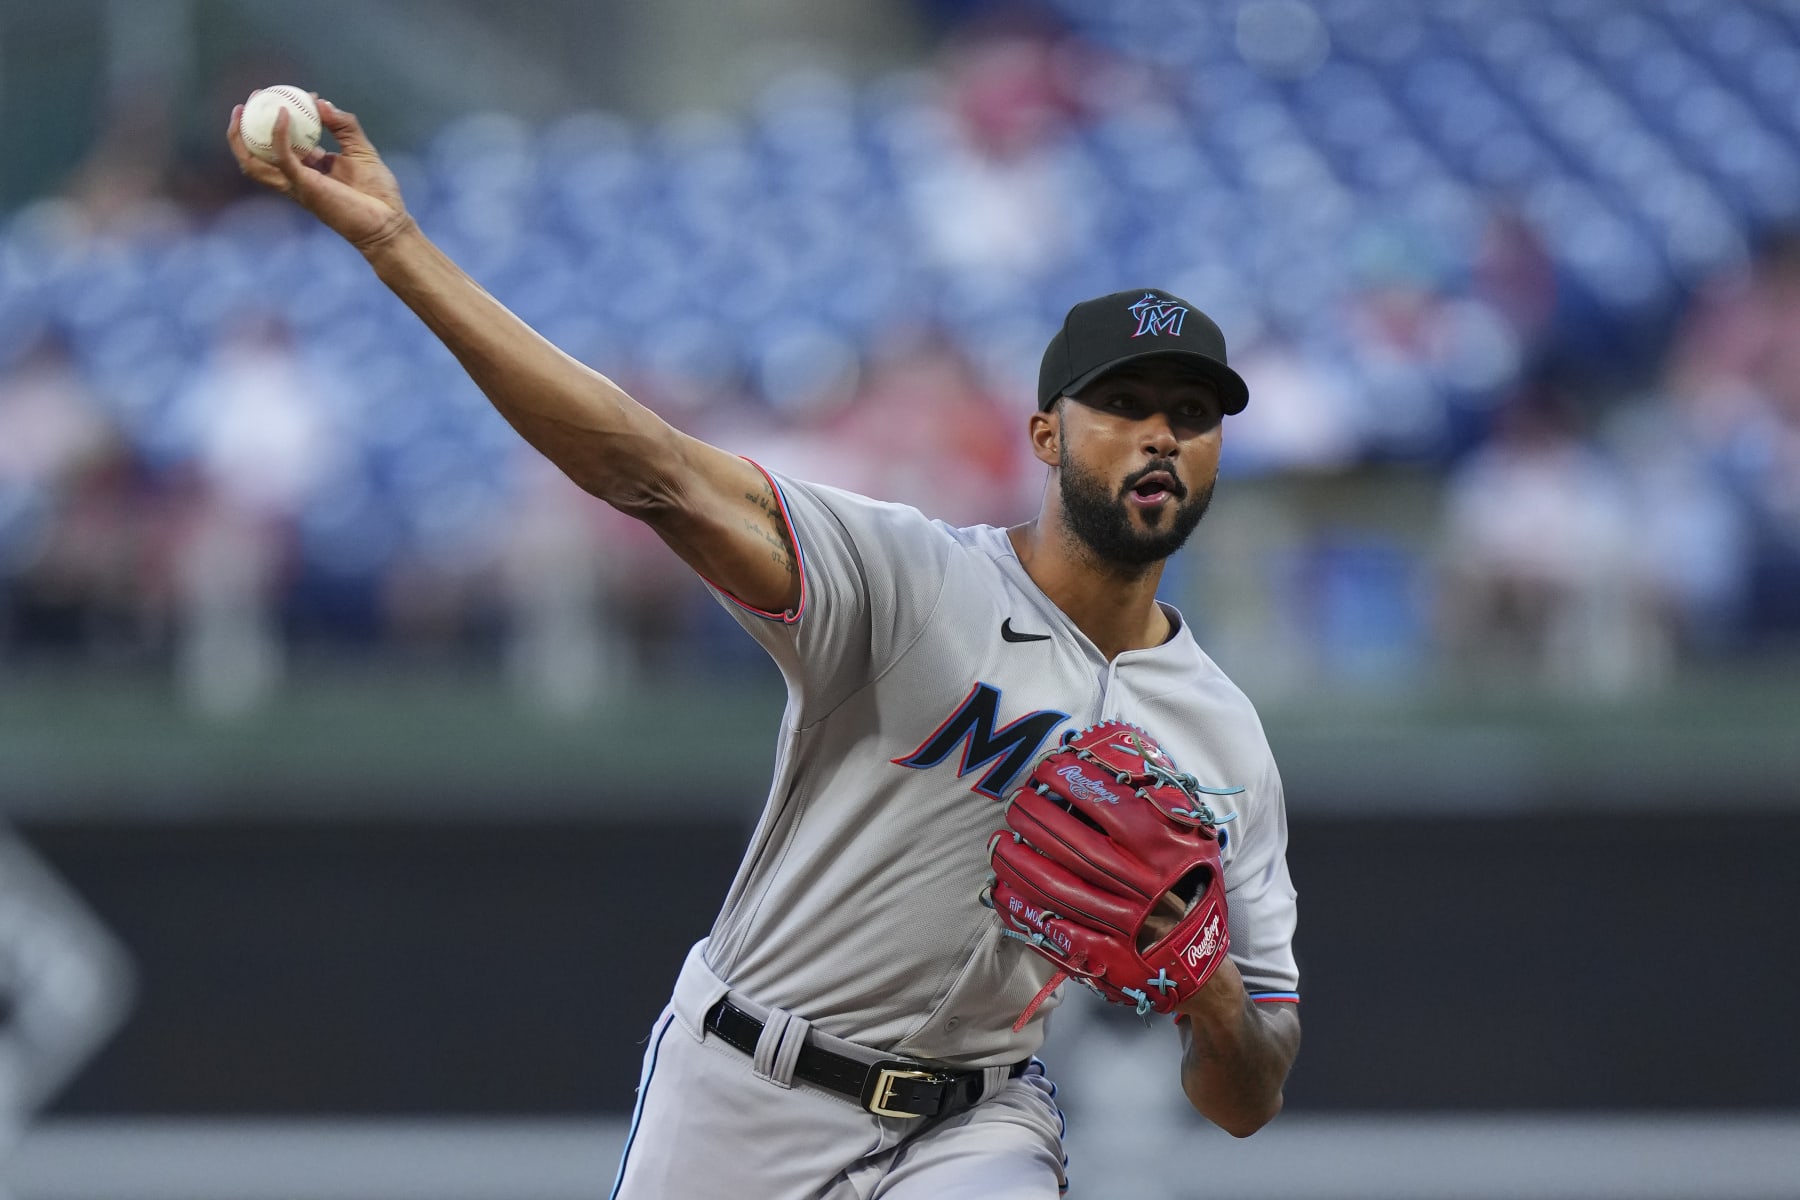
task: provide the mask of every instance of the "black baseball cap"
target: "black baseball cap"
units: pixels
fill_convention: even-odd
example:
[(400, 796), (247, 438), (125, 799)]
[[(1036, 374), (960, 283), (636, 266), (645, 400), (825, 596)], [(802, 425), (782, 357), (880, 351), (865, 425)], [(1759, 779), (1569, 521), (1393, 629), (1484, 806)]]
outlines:
[(1046, 349), (1040, 369), (1039, 408), (1047, 411), (1060, 396), (1073, 396), (1103, 374), (1133, 360), (1164, 355), (1182, 358), (1215, 386), (1226, 414), (1240, 413), (1248, 402), (1248, 389), (1243, 379), (1228, 365), (1225, 339), (1217, 324), (1189, 302), (1158, 289), (1132, 289), (1075, 304)]

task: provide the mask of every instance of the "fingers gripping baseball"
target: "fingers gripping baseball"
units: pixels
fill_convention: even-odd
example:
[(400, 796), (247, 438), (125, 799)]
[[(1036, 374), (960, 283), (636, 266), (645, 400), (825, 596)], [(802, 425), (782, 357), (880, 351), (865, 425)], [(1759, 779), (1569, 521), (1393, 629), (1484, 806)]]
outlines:
[(338, 108), (329, 101), (318, 99), (322, 122), (337, 141), (346, 155), (379, 158), (363, 130), (357, 117), (352, 113)]
[(397, 181), (367, 137), (355, 116), (314, 95), (321, 123), (340, 144), (338, 154), (312, 150), (303, 157), (292, 148), (288, 134), (290, 116), (285, 110), (277, 114), (272, 138), (274, 162), (266, 162), (256, 157), (245, 143), (241, 127), (244, 105), (234, 107), (226, 137), (242, 172), (257, 183), (287, 195), (351, 243), (366, 250), (394, 235), (410, 223)]

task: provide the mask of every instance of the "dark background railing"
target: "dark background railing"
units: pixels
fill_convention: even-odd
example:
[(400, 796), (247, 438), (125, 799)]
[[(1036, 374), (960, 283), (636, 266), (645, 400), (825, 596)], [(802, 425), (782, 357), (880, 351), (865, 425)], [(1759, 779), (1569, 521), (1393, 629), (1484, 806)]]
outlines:
[[(705, 933), (747, 835), (742, 824), (712, 818), (678, 822), (28, 824), (23, 831), (143, 963), (137, 1007), (116, 1038), (58, 1103), (62, 1114), (320, 1115), (624, 1113), (631, 1105), (643, 1039), (690, 941)], [(1301, 893), (1305, 1049), (1289, 1090), (1293, 1111), (1397, 1110), (1789, 1108), (1800, 1104), (1800, 1043), (1784, 1033), (1800, 1001), (1791, 951), (1800, 939), (1800, 814), (1722, 814), (1695, 803), (1687, 812), (1633, 817), (1298, 818), (1289, 859)]]

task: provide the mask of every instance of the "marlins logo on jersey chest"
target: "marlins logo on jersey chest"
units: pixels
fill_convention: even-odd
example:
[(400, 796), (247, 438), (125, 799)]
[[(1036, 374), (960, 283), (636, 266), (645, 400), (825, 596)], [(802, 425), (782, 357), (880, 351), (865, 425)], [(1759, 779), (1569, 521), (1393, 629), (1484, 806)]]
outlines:
[[(1036, 761), (1054, 742), (1059, 727), (1071, 720), (1071, 714), (1058, 709), (1043, 708), (1018, 711), (1007, 706), (1005, 689), (985, 681), (977, 681), (954, 707), (909, 753), (889, 760), (896, 766), (916, 770), (944, 769), (955, 757), (955, 778), (977, 775), (969, 790), (993, 800), (1004, 800)], [(1211, 786), (1188, 777), (1203, 795), (1223, 800), (1243, 793), (1242, 786)], [(1152, 767), (1181, 774), (1173, 756), (1159, 752)], [(1222, 852), (1230, 845), (1227, 833), (1219, 831)]]
[[(955, 776), (975, 775), (971, 790), (992, 799), (1003, 799), (1051, 742), (1059, 727), (1096, 706), (1100, 698), (1090, 665), (1058, 632), (1051, 620), (1008, 588), (995, 588), (984, 580), (979, 592), (971, 589), (962, 602), (941, 607), (928, 644), (905, 665), (912, 679), (891, 681), (920, 702), (907, 708), (912, 728), (894, 728), (899, 742), (913, 749), (890, 760), (896, 766), (919, 770), (954, 766)], [(961, 678), (967, 689), (959, 694), (944, 687)]]
[(977, 681), (963, 699), (911, 753), (891, 760), (895, 765), (916, 769), (937, 768), (960, 748), (961, 756), (956, 772), (959, 778), (979, 769), (986, 768), (972, 789), (993, 799), (1002, 799), (1030, 763), (1034, 761), (1056, 727), (1071, 717), (1069, 713), (1053, 709), (1032, 710), (1002, 724), (1003, 690), (989, 683)]

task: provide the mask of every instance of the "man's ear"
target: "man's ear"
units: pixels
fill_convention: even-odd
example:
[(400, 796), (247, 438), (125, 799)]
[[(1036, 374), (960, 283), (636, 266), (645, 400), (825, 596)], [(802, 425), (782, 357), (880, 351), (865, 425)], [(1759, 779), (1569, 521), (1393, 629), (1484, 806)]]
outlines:
[(1029, 419), (1029, 437), (1034, 457), (1049, 466), (1058, 466), (1060, 462), (1061, 427), (1065, 400), (1059, 398), (1048, 411), (1034, 412)]

